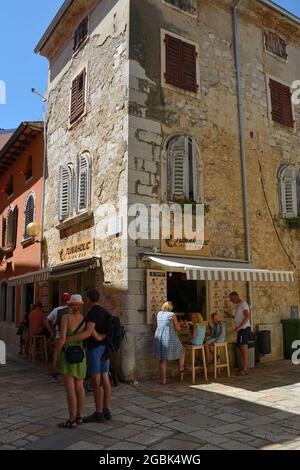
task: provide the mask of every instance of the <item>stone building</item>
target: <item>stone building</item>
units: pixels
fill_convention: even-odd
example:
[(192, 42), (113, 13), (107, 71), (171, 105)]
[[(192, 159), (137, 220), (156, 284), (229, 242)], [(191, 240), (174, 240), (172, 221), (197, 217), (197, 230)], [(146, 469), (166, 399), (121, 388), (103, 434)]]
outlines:
[[(50, 304), (55, 304), (59, 290), (83, 290), (95, 285), (101, 289), (103, 302), (112, 311), (120, 316), (128, 331), (123, 347), (121, 365), (123, 376), (128, 379), (156, 374), (157, 365), (152, 359), (151, 347), (153, 335), (150, 316), (165, 298), (173, 300), (178, 315), (200, 310), (207, 320), (213, 311), (229, 312), (228, 292), (234, 289), (249, 299), (252, 309), (252, 322), (255, 329), (270, 329), (272, 336), (272, 352), (267, 359), (282, 358), (282, 334), (280, 320), (297, 313), (299, 298), (298, 274), (299, 208), (299, 106), (292, 104), (291, 84), (300, 77), (300, 20), (269, 1), (197, 0), (67, 0), (35, 49), (49, 60), (49, 85), (48, 89), (46, 187), (44, 218), (44, 267), (50, 267)], [(145, 233), (137, 241), (130, 238), (127, 228), (133, 220), (132, 204), (146, 205), (175, 202), (204, 203), (207, 210), (205, 221), (205, 247), (197, 253), (189, 250), (184, 239), (175, 244), (148, 238)], [(110, 203), (120, 209), (116, 215), (102, 208)]]

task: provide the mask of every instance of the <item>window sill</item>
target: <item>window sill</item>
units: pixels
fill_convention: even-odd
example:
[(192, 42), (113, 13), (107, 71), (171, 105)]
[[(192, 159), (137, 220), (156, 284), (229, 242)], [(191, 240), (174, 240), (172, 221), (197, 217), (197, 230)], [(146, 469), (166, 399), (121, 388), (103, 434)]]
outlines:
[(73, 129), (73, 127), (74, 127), (86, 116), (87, 112), (86, 108), (82, 114), (81, 114), (71, 123), (69, 119), (68, 131), (69, 130)]
[(79, 214), (71, 218), (65, 220), (56, 225), (55, 228), (60, 231), (66, 229), (70, 227), (86, 221), (92, 219), (94, 214), (92, 209), (87, 211)]
[(12, 255), (13, 254), (14, 248), (12, 247), (3, 247), (2, 250), (3, 255), (7, 257)]
[(32, 237), (28, 237), (30, 238), (27, 238), (21, 241), (21, 246), (22, 244), (23, 248), (27, 248), (26, 247), (31, 245), (34, 244), (34, 238)]

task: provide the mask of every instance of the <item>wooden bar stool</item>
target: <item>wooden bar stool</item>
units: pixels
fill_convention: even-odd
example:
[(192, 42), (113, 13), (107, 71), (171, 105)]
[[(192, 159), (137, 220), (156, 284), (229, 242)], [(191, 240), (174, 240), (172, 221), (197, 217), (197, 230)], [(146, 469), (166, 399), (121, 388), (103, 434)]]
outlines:
[(35, 361), (37, 357), (37, 356), (41, 356), (42, 360), (48, 363), (47, 339), (45, 335), (37, 335), (35, 336), (30, 336), (29, 341), (29, 360)]
[[(191, 351), (191, 359), (192, 365), (191, 363), (192, 375), (192, 382), (194, 385), (195, 381), (196, 375), (196, 370), (201, 369), (203, 369), (205, 381), (207, 381), (208, 380), (207, 371), (206, 361), (204, 345), (185, 345), (186, 352), (187, 351)], [(196, 351), (201, 351), (201, 353), (203, 366), (195, 366)]]
[[(228, 377), (230, 377), (230, 369), (228, 351), (228, 344), (229, 343), (225, 342), (216, 343), (218, 342), (214, 343), (214, 378), (217, 379), (218, 371), (219, 373), (220, 369), (226, 368), (227, 369)], [(225, 354), (225, 358), (226, 362), (218, 362), (218, 357), (222, 355), (222, 350)]]

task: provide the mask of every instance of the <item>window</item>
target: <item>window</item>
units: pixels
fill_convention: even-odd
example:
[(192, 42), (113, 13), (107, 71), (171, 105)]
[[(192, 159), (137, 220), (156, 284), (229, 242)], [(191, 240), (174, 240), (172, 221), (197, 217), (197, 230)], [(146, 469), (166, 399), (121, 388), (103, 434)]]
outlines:
[(18, 209), (17, 205), (14, 209), (10, 208), (7, 218), (7, 223), (6, 234), (5, 247), (10, 249), (13, 250), (16, 248), (17, 239), (17, 235), (18, 213)]
[(197, 10), (197, 4), (196, 0), (164, 0), (165, 2), (178, 8), (186, 12), (193, 14), (195, 14)]
[(70, 122), (71, 124), (75, 122), (84, 112), (85, 108), (85, 97), (86, 71), (85, 69), (73, 80), (71, 90), (71, 99)]
[(78, 157), (77, 182), (77, 213), (85, 211), (89, 208), (90, 204), (91, 194), (91, 177), (90, 158), (88, 154), (84, 154)]
[(294, 166), (288, 165), (290, 166), (285, 166), (280, 169), (278, 177), (279, 177), (280, 196), (281, 206), (281, 213), (284, 218), (292, 218), (300, 216), (300, 175)]
[(77, 28), (75, 32), (74, 39), (74, 51), (76, 51), (85, 40), (87, 38), (88, 34), (88, 18), (85, 18), (80, 24)]
[(183, 89), (189, 91), (196, 93), (198, 88), (197, 81), (197, 57), (196, 46), (190, 43), (184, 41), (174, 36), (166, 34), (165, 39), (166, 63), (165, 78), (166, 83)]
[(197, 149), (195, 140), (187, 136), (177, 136), (170, 140), (167, 146), (168, 176), (168, 201), (190, 201), (199, 202), (199, 162)]
[(12, 196), (12, 195), (14, 191), (14, 184), (13, 175), (11, 175), (8, 181), (7, 188), (7, 193), (8, 197)]
[(74, 192), (74, 181), (73, 166), (70, 164), (61, 167), (60, 170), (59, 193), (59, 220), (62, 221), (68, 218), (72, 213), (73, 208)]
[(34, 222), (35, 210), (35, 197), (34, 193), (30, 193), (26, 201), (24, 211), (24, 229), (23, 238), (25, 241), (28, 237), (27, 231), (27, 227), (29, 224)]
[(293, 128), (294, 125), (291, 90), (289, 86), (276, 81), (271, 78), (269, 82), (271, 98), (272, 113), (272, 117), (273, 121), (277, 122), (283, 125)]
[(283, 59), (286, 60), (288, 59), (287, 48), (287, 42), (275, 33), (270, 31), (265, 31), (264, 38), (265, 36), (265, 47), (267, 51), (278, 56)]
[(29, 156), (28, 158), (26, 167), (25, 172), (25, 176), (26, 180), (30, 179), (33, 175), (33, 165), (32, 156)]

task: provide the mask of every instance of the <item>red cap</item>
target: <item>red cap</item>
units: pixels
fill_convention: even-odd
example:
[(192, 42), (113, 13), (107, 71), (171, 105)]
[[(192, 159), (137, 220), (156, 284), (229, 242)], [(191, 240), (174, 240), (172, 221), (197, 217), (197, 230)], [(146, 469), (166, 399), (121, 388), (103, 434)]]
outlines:
[(71, 296), (69, 293), (65, 293), (61, 294), (61, 301), (64, 302), (68, 302), (70, 300)]

